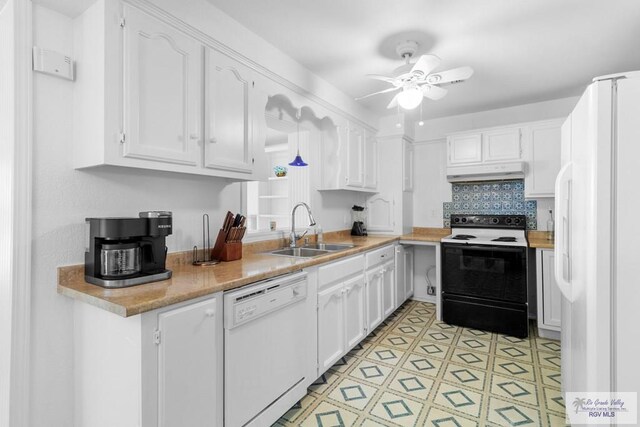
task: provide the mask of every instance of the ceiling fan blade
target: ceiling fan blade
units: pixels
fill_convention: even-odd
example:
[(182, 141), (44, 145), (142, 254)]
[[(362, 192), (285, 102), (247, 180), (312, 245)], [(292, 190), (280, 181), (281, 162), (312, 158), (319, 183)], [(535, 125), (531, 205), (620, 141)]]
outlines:
[(441, 60), (438, 56), (434, 55), (421, 55), (411, 69), (411, 73), (419, 72), (426, 76), (434, 69), (439, 65)]
[(373, 79), (384, 81), (390, 83), (394, 83), (395, 79), (396, 78), (381, 75), (369, 74), (366, 75), (366, 76)]
[(428, 84), (437, 84), (450, 83), (465, 80), (471, 77), (474, 71), (471, 67), (467, 66), (461, 67), (429, 75), (426, 80)]
[(387, 106), (387, 109), (396, 108), (398, 105), (397, 98), (398, 100), (398, 96), (397, 93)]
[(421, 87), (424, 96), (430, 99), (434, 100), (438, 100), (444, 97), (447, 94), (448, 90), (437, 86), (425, 85)]
[(369, 94), (361, 97), (355, 98), (355, 100), (360, 100), (379, 94), (381, 94), (391, 92), (400, 89), (400, 87), (393, 87), (387, 89)]

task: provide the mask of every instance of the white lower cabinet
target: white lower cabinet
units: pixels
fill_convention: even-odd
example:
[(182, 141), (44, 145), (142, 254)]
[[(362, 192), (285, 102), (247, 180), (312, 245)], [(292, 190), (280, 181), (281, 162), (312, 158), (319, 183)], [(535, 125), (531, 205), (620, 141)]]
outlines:
[(75, 350), (74, 363), (76, 382), (76, 424), (87, 427), (136, 426), (148, 427), (199, 426), (223, 426), (223, 345), (222, 292), (210, 296), (125, 318), (77, 300), (74, 305), (75, 326), (74, 331)]
[(396, 309), (396, 292), (395, 269), (395, 260), (385, 263), (382, 269), (382, 273), (383, 281), (382, 285), (383, 303), (383, 317), (386, 318)]
[(222, 314), (216, 297), (207, 300), (164, 312), (158, 314), (156, 342), (158, 354), (158, 427), (168, 427), (182, 425), (196, 426), (215, 425), (219, 420), (223, 409), (216, 404), (222, 400), (219, 384), (222, 379), (221, 372), (222, 358), (218, 351), (222, 349), (221, 327), (220, 316)]
[(344, 301), (345, 321), (346, 345), (348, 349), (352, 348), (366, 336), (365, 329), (365, 283), (364, 273), (344, 283), (345, 295)]
[(318, 358), (319, 368), (321, 372), (325, 371), (335, 363), (345, 352), (345, 331), (344, 288), (343, 283), (339, 283), (318, 293)]
[(366, 323), (367, 331), (373, 331), (383, 320), (382, 296), (383, 282), (384, 278), (383, 277), (382, 266), (371, 271), (367, 271), (366, 278), (366, 301), (367, 305), (366, 314)]
[(554, 251), (550, 249), (536, 249), (537, 296), (537, 318), (539, 334), (543, 337), (554, 338), (559, 339), (559, 335), (561, 328), (561, 302), (562, 296), (559, 288), (555, 280), (554, 271)]

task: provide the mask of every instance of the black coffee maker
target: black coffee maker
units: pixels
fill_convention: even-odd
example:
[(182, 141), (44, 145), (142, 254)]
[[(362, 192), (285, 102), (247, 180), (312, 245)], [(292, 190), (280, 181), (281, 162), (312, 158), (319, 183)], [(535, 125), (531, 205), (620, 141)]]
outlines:
[(160, 211), (139, 212), (139, 218), (89, 218), (85, 219), (87, 226), (88, 246), (85, 253), (85, 280), (90, 283), (109, 288), (119, 288), (168, 279), (173, 273), (165, 268), (167, 250), (165, 238), (172, 233), (172, 212)]

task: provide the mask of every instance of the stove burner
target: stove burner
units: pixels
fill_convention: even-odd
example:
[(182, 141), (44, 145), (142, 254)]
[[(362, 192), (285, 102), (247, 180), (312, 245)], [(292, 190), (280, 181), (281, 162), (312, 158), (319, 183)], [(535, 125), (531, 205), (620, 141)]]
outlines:
[(470, 235), (466, 235), (462, 234), (460, 235), (456, 235), (452, 237), (452, 239), (457, 240), (468, 240), (476, 238), (476, 236)]
[(492, 239), (492, 241), (501, 242), (516, 242), (516, 238), (514, 237), (499, 237), (495, 239)]

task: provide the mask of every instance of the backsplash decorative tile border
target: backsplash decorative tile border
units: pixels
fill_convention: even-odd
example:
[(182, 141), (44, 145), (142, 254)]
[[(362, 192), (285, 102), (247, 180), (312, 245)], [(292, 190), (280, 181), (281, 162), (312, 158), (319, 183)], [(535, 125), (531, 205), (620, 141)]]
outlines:
[(452, 183), (452, 202), (443, 202), (443, 223), (445, 228), (449, 228), (451, 214), (474, 214), (497, 215), (525, 215), (527, 219), (527, 230), (537, 230), (537, 200), (524, 200), (524, 180), (510, 180), (508, 181), (491, 181), (472, 183)]

